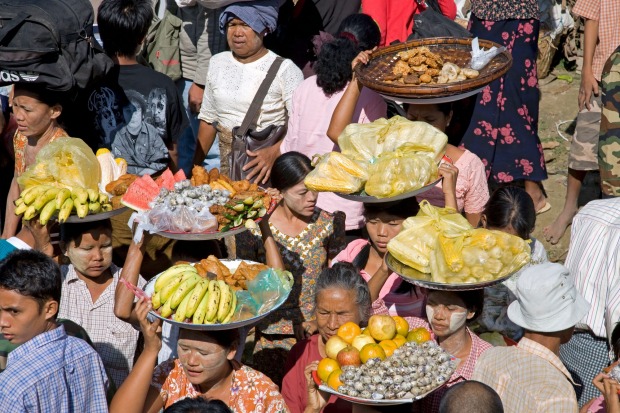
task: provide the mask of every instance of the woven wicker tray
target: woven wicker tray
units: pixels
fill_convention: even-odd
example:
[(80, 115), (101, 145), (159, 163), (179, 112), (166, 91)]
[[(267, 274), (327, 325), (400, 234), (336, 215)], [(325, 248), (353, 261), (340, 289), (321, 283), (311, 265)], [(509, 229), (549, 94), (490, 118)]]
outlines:
[[(479, 77), (458, 82), (444, 84), (410, 85), (384, 81), (385, 77), (392, 74), (392, 69), (398, 60), (397, 53), (403, 51), (422, 46), (428, 47), (431, 52), (439, 54), (445, 62), (450, 62), (462, 67), (468, 67), (471, 57), (471, 47), (472, 39), (466, 38), (427, 38), (408, 42), (379, 49), (373, 53), (371, 58), (367, 65), (358, 65), (355, 69), (356, 75), (363, 85), (385, 96), (428, 99), (462, 94), (483, 87), (504, 75), (512, 65), (512, 58), (509, 52), (505, 51), (494, 57), (480, 72)], [(479, 39), (480, 48), (488, 49), (494, 46), (499, 48), (500, 45), (490, 41)]]

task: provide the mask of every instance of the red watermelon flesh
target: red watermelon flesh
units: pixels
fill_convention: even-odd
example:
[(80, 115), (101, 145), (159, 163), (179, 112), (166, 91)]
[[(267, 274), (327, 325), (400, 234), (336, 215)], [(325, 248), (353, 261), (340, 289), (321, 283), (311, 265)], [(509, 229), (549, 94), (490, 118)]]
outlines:
[(169, 168), (168, 168), (155, 181), (159, 188), (165, 188), (170, 191), (174, 189), (174, 183), (176, 182), (174, 176), (170, 170)]
[(126, 192), (121, 199), (121, 203), (137, 211), (144, 211), (150, 209), (149, 204), (160, 192), (160, 188), (149, 175), (145, 175), (140, 178), (135, 180), (128, 188)]
[(183, 170), (181, 168), (175, 175), (174, 173), (174, 178), (175, 182), (179, 182), (187, 179), (185, 174)]

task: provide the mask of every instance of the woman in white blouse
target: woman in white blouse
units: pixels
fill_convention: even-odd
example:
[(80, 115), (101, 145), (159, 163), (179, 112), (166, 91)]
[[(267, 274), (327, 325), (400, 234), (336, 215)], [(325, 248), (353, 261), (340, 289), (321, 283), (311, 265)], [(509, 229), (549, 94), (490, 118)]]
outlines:
[[(264, 47), (263, 40), (265, 35), (276, 30), (279, 0), (262, 0), (243, 3), (236, 3), (227, 7), (220, 17), (220, 31), (226, 34), (230, 51), (219, 53), (211, 58), (199, 120), (198, 142), (194, 159), (194, 164), (200, 164), (212, 145), (217, 132), (219, 137), (221, 165), (224, 173), (229, 173), (229, 158), (232, 148), (232, 137), (231, 132), (234, 127), (240, 126), (253, 100), (260, 85), (277, 55)], [(287, 58), (282, 64), (263, 102), (257, 122), (257, 131), (261, 131), (271, 125), (286, 125), (291, 108), (292, 93), (303, 80), (302, 72)], [(248, 153), (253, 158), (243, 169), (249, 171), (248, 178), (257, 182), (267, 182), (271, 167), (279, 153), (279, 143), (271, 147)]]

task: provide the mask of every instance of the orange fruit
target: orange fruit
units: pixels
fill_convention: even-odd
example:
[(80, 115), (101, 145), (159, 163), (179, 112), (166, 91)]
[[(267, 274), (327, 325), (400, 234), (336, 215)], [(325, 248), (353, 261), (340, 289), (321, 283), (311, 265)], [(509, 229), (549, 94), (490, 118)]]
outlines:
[(406, 337), (409, 331), (409, 325), (407, 321), (402, 317), (398, 316), (392, 316), (392, 317), (396, 324), (396, 333), (400, 335)]
[(390, 357), (393, 353), (396, 348), (398, 348), (397, 344), (392, 340), (384, 340), (379, 343), (379, 344), (383, 349), (385, 353), (386, 357)]
[(340, 376), (342, 372), (340, 369), (333, 371), (328, 377), (327, 381), (327, 385), (333, 389), (337, 391), (339, 387), (343, 385), (343, 383), (340, 379)]
[(408, 333), (407, 337), (407, 341), (412, 341), (418, 343), (418, 344), (431, 340), (431, 335), (430, 331), (425, 328), (421, 327), (414, 329)]
[(386, 354), (383, 348), (379, 344), (375, 344), (369, 343), (364, 346), (360, 352), (360, 358), (362, 363), (366, 363), (369, 359), (376, 358), (383, 360), (386, 358)]
[(352, 322), (347, 322), (340, 326), (336, 334), (350, 345), (355, 337), (361, 334), (361, 329), (356, 323)]
[(367, 327), (363, 329), (361, 333), (361, 334), (370, 336), (370, 332), (368, 328)]
[(406, 337), (402, 335), (398, 334), (391, 340), (399, 347), (400, 347), (406, 343), (407, 341)]
[(318, 363), (317, 370), (317, 374), (321, 380), (325, 383), (327, 383), (328, 378), (331, 373), (336, 370), (340, 369), (339, 364), (335, 360), (328, 358), (324, 358)]

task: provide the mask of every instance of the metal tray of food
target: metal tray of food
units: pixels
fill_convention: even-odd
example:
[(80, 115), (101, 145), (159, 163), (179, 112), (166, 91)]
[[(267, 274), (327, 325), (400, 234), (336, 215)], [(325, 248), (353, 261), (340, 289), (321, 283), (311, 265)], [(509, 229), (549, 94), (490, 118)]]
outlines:
[(85, 216), (84, 218), (81, 218), (76, 215), (70, 215), (64, 223), (81, 223), (97, 221), (108, 219), (112, 217), (128, 211), (130, 209), (124, 206), (113, 210)]
[(348, 200), (366, 203), (387, 203), (401, 200), (413, 197), (426, 191), (432, 188), (440, 182), (442, 178), (438, 178), (438, 179), (416, 190), (397, 195), (393, 197), (382, 198), (378, 198), (373, 196), (356, 194), (350, 194), (334, 193), (343, 198)]

